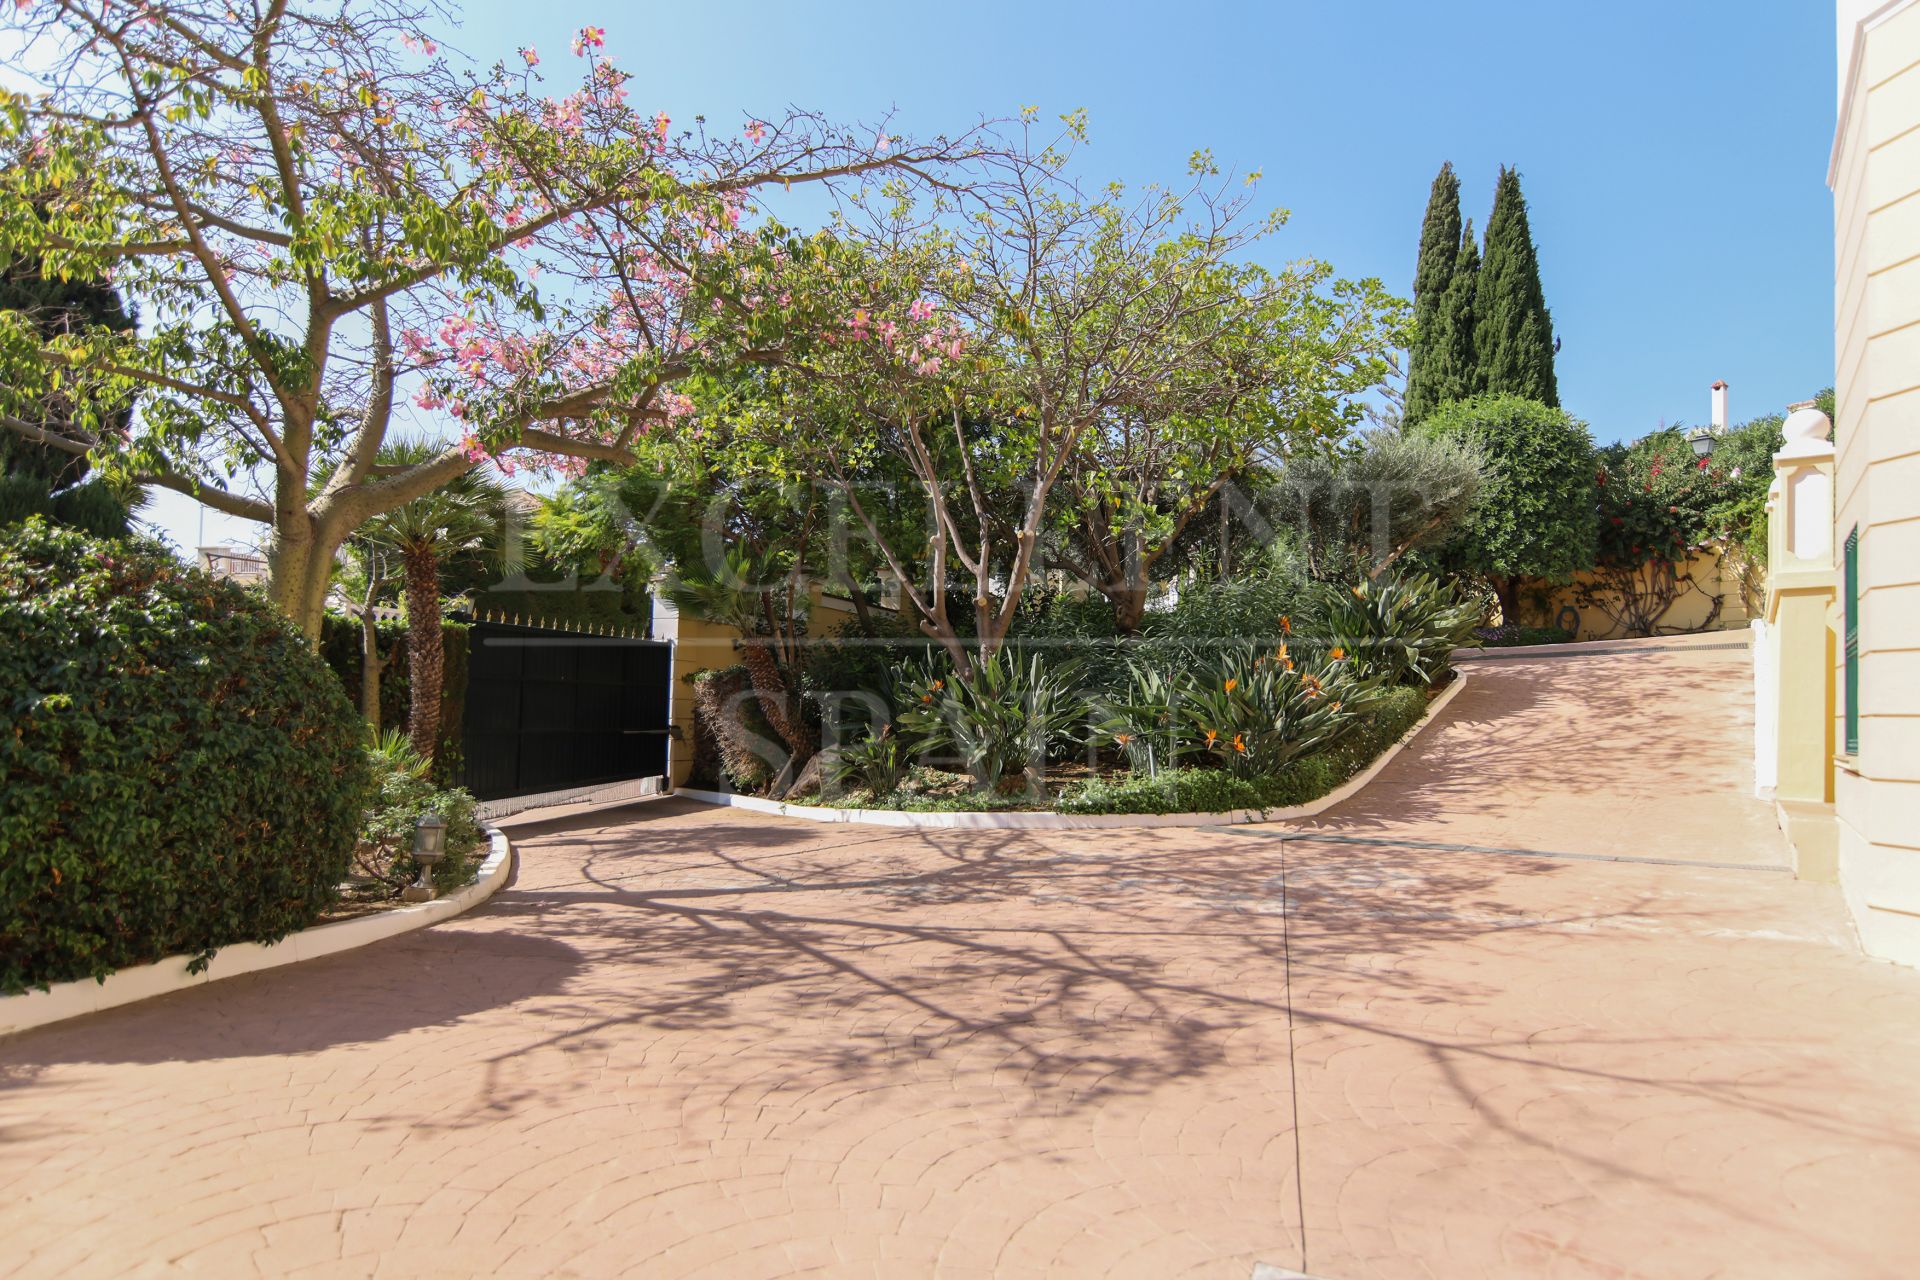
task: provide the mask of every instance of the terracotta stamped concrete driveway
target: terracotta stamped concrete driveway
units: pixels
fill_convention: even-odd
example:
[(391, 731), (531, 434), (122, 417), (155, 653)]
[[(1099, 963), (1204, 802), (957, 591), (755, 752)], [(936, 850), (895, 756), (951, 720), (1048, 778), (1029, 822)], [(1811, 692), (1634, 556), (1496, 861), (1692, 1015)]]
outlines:
[(1260, 1265), (1326, 1276), (1858, 1276), (1911, 1274), (1920, 1235), (1920, 975), (1859, 959), (1834, 895), (1782, 873), (1779, 840), (1740, 778), (1743, 652), (1665, 648), (1622, 656), (1481, 663), (1444, 722), (1342, 812), (1292, 832), (909, 833), (770, 820), (670, 800), (518, 829), (518, 880), (485, 909), (421, 935), (0, 1040), (0, 1271), (21, 1275), (239, 1274), (1175, 1275), (1253, 1276)]

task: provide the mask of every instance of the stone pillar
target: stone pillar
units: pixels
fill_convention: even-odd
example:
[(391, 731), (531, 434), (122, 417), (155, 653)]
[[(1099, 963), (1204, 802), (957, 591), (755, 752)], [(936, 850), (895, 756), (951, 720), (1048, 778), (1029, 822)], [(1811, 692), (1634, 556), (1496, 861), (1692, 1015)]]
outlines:
[(1774, 746), (1774, 794), (1782, 825), (1794, 847), (1796, 872), (1801, 878), (1831, 882), (1836, 879), (1833, 798), (1835, 634), (1831, 617), (1837, 592), (1832, 533), (1834, 449), (1826, 416), (1811, 408), (1793, 412), (1784, 426), (1785, 446), (1774, 456), (1775, 479), (1769, 496), (1769, 553), (1766, 612)]

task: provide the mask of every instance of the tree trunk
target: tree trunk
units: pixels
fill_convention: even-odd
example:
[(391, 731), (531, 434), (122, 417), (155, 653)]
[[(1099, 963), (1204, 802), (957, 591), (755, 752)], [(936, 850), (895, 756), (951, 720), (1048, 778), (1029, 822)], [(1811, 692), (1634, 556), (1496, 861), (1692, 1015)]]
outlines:
[(857, 624), (864, 639), (876, 639), (877, 634), (869, 604), (862, 588), (848, 575), (842, 574), (841, 581), (854, 608)]
[(789, 691), (768, 644), (764, 639), (748, 637), (741, 640), (742, 658), (767, 721), (786, 743), (796, 763), (804, 762), (819, 749), (804, 721), (790, 704)]
[(1112, 588), (1105, 593), (1113, 607), (1113, 614), (1116, 630), (1121, 634), (1130, 636), (1137, 633), (1143, 621), (1147, 602), (1147, 590), (1143, 584), (1134, 583)]
[(376, 738), (381, 728), (380, 681), (387, 662), (380, 657), (377, 624), (371, 601), (371, 590), (361, 616), (362, 637), (361, 711)]
[(408, 737), (423, 759), (434, 760), (439, 730), (444, 661), (437, 556), (430, 551), (417, 551), (405, 556), (405, 582), (408, 622), (407, 636), (410, 691)]
[(1519, 625), (1518, 589), (1520, 580), (1517, 576), (1494, 576), (1492, 580), (1501, 609), (1501, 623), (1505, 625)]

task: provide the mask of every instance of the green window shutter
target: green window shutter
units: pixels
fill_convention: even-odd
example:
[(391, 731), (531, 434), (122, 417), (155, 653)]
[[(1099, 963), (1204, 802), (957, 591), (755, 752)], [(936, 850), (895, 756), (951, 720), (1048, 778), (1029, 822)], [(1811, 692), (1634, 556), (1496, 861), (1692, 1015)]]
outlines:
[(1845, 753), (1849, 755), (1857, 754), (1859, 747), (1859, 539), (1857, 525), (1847, 536), (1844, 546), (1844, 677)]

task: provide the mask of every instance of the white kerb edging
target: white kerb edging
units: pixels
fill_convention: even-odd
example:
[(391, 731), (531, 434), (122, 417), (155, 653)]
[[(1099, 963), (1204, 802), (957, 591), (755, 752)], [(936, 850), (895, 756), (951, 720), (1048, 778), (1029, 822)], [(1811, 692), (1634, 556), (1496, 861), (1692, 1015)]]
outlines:
[(188, 973), (191, 956), (179, 955), (116, 971), (103, 980), (83, 979), (53, 984), (50, 989), (0, 997), (0, 1034), (19, 1031), (244, 974), (287, 965), (361, 947), (455, 917), (490, 898), (506, 881), (512, 866), (512, 847), (508, 836), (495, 828), (485, 828), (490, 847), (473, 882), (440, 899), (303, 929), (273, 944), (239, 943), (223, 946), (200, 973)]
[(1325, 796), (1301, 806), (1205, 813), (1080, 815), (1045, 812), (923, 812), (840, 808), (786, 803), (762, 798), (697, 789), (680, 788), (672, 794), (696, 801), (824, 823), (848, 823), (907, 828), (1053, 830), (1188, 827), (1297, 820), (1312, 817), (1348, 799), (1365, 787), (1441, 713), (1469, 682), (1466, 672), (1456, 672), (1456, 678), (1427, 708), (1421, 719), (1362, 771)]

